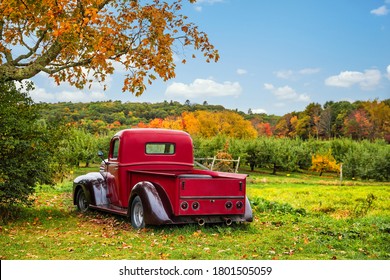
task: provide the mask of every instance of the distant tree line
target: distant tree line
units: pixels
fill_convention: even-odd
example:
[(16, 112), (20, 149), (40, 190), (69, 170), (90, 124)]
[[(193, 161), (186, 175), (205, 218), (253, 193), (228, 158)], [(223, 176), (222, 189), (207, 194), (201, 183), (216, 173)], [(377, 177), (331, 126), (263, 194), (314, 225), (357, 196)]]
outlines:
[[(328, 139), (346, 137), (356, 140), (369, 139), (367, 140), (384, 139), (390, 143), (390, 98), (382, 101), (358, 101), (354, 102), (342, 101), (337, 102), (329, 101), (322, 106), (317, 103), (312, 103), (307, 106), (304, 111), (288, 113), (282, 116), (262, 114), (255, 114), (249, 109), (247, 113), (236, 110), (229, 110), (220, 105), (209, 105), (206, 101), (201, 104), (193, 104), (188, 100), (183, 104), (176, 101), (167, 101), (156, 103), (137, 103), (114, 101), (83, 103), (76, 103), (66, 102), (51, 104), (40, 104), (42, 112), (42, 119), (49, 122), (61, 122), (71, 126), (83, 129), (93, 134), (106, 135), (111, 131), (132, 127), (157, 127), (160, 123), (161, 127), (176, 127), (187, 131), (187, 127), (179, 126), (172, 124), (184, 119), (185, 114), (200, 117), (213, 113), (227, 120), (233, 119), (234, 113), (243, 119), (250, 122), (256, 134), (250, 133), (253, 137), (270, 136), (293, 138), (297, 137), (306, 140), (311, 138), (320, 139)], [(210, 137), (220, 133), (211, 130), (207, 133)], [(210, 122), (214, 122), (213, 118), (208, 118)], [(212, 125), (204, 122), (201, 125)]]
[(174, 101), (166, 101), (158, 103), (149, 103), (145, 102), (141, 103), (134, 103), (128, 102), (124, 103), (120, 101), (105, 101), (103, 102), (79, 103), (66, 102), (54, 103), (40, 103), (42, 115), (42, 118), (51, 122), (55, 121), (65, 123), (72, 126), (82, 128), (93, 134), (106, 134), (111, 131), (120, 128), (137, 126), (141, 123), (148, 123), (152, 120), (157, 118), (162, 119), (172, 116), (179, 116), (186, 112), (193, 112), (199, 110), (204, 110), (216, 112), (225, 110), (224, 106), (216, 105), (208, 105), (206, 101), (202, 105), (198, 104), (191, 104), (188, 102), (184, 104)]
[(298, 137), (302, 139), (316, 138), (317, 139), (327, 139), (344, 137), (348, 137), (355, 140), (370, 139), (368, 140), (383, 139), (390, 143), (390, 99), (382, 101), (375, 100), (373, 101), (357, 101), (353, 103), (346, 101), (335, 102), (331, 101), (327, 102), (322, 106), (316, 103), (309, 104), (304, 111), (288, 113), (281, 117), (273, 129), (274, 135), (293, 138)]

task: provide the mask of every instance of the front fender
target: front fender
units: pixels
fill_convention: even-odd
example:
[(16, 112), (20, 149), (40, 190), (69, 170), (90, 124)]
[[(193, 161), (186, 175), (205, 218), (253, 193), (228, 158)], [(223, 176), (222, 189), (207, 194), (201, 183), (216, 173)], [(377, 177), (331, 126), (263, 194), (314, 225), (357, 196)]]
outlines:
[(168, 211), (164, 205), (158, 192), (155, 186), (150, 182), (144, 181), (136, 184), (132, 190), (129, 201), (129, 207), (128, 214), (130, 217), (131, 205), (132, 201), (136, 196), (140, 197), (143, 205), (144, 211), (144, 216), (145, 224), (155, 225), (168, 224), (173, 223), (171, 219), (169, 218)]
[[(101, 192), (104, 188), (105, 190), (105, 181), (102, 175), (98, 172), (92, 172), (87, 174), (79, 176), (73, 180), (73, 203), (76, 204), (76, 200), (77, 192), (82, 188), (86, 196), (86, 198), (89, 204), (93, 205), (97, 205), (97, 200), (99, 200), (100, 196), (100, 195), (95, 192)], [(98, 194), (98, 199), (95, 198)]]

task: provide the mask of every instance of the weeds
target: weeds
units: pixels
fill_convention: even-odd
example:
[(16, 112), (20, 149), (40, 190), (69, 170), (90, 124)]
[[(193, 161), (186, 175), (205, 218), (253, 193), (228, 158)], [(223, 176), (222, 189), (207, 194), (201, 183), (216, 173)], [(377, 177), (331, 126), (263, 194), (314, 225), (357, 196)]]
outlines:
[(259, 197), (256, 197), (252, 199), (251, 203), (253, 207), (253, 211), (256, 212), (261, 213), (268, 212), (276, 214), (290, 214), (294, 215), (305, 216), (306, 214), (306, 210), (302, 208), (295, 209), (290, 205), (286, 203), (280, 203), (273, 201), (269, 201)]
[(362, 217), (365, 216), (372, 207), (374, 202), (377, 198), (371, 193), (369, 193), (366, 198), (367, 199), (360, 199), (362, 198), (356, 199), (357, 203), (353, 211), (354, 216), (358, 217)]

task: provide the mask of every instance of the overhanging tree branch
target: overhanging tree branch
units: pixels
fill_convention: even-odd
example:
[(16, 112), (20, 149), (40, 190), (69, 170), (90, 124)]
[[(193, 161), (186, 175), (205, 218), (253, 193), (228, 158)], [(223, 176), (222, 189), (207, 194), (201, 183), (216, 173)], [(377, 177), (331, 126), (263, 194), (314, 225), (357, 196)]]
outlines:
[[(132, 92), (136, 95), (141, 94), (145, 88), (144, 79), (150, 83), (156, 72), (164, 81), (175, 76), (175, 64), (173, 58), (173, 51), (176, 47), (175, 42), (181, 42), (183, 50), (192, 47), (195, 53), (202, 53), (207, 61), (218, 61), (219, 54), (209, 42), (206, 34), (197, 30), (197, 26), (188, 21), (187, 17), (179, 13), (183, 2), (193, 0), (177, 0), (169, 4), (162, 0), (145, 1), (83, 0), (69, 1), (69, 5), (61, 6), (55, 0), (37, 1), (33, 4), (29, 1), (0, 0), (0, 52), (5, 60), (0, 60), (0, 81), (22, 80), (30, 78), (41, 72), (49, 73), (58, 83), (67, 81), (76, 86), (84, 86), (89, 80), (79, 67), (85, 67), (103, 81), (107, 75), (112, 73), (115, 69), (110, 61), (117, 61), (123, 64), (129, 72), (124, 81), (123, 90)], [(16, 46), (23, 46), (25, 52), (21, 54), (20, 49), (14, 52)]]
[[(29, 50), (29, 52), (23, 55), (21, 55), (15, 59), (14, 60), (14, 65), (21, 66), (24, 64), (19, 64), (19, 62), (25, 59), (29, 58), (36, 53), (41, 44), (45, 37), (47, 33), (47, 30), (45, 30), (37, 41), (35, 45), (32, 48), (26, 45), (25, 43), (26, 48), (30, 49)], [(27, 63), (29, 64), (25, 64), (25, 65), (29, 65), (32, 63)]]

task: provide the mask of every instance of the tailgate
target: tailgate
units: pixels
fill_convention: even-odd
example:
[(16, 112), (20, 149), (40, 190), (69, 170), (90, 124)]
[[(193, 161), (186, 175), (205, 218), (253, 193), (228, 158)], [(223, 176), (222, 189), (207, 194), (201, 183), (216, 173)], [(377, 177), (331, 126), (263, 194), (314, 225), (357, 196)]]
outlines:
[(180, 215), (231, 215), (244, 214), (245, 210), (245, 203), (246, 183), (246, 179), (228, 178), (179, 178), (179, 203), (176, 208), (176, 213)]

